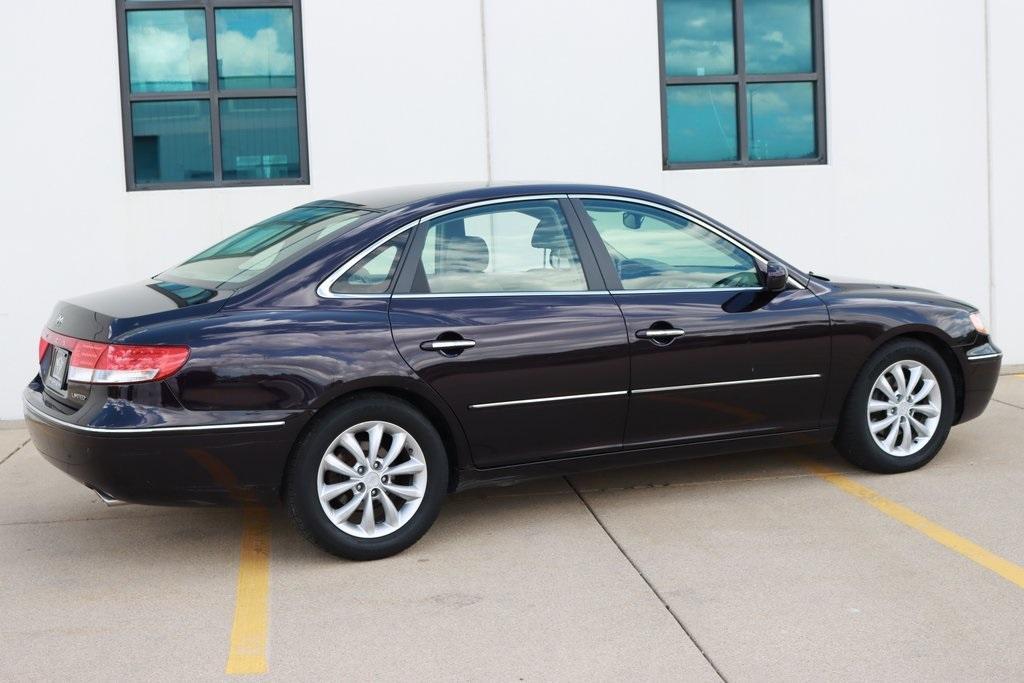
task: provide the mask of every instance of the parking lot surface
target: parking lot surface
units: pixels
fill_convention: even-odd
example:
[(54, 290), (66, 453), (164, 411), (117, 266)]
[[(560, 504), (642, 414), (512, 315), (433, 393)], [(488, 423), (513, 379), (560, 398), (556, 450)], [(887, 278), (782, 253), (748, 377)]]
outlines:
[(100, 679), (205, 680), (244, 675), (271, 678), (574, 680), (645, 679), (706, 680), (1021, 679), (1024, 670), (1024, 505), (1024, 374), (1002, 377), (994, 400), (983, 417), (956, 428), (936, 460), (918, 472), (886, 477), (857, 471), (827, 448), (764, 452), (611, 471), (451, 496), (434, 528), (414, 547), (395, 558), (354, 564), (323, 554), (298, 536), (281, 508), (266, 511), (127, 506), (107, 508), (92, 494), (41, 459), (18, 422), (0, 428), (0, 680)]

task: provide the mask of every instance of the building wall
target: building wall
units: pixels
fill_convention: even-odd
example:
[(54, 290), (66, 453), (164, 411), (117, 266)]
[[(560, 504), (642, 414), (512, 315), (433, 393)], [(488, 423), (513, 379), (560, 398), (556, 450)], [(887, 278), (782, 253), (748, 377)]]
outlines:
[[(655, 0), (459, 0), (364, 2), (353, 0), (304, 0), (303, 17), (311, 186), (125, 192), (114, 2), (18, 3), (15, 19), (0, 25), (6, 99), (0, 117), (8, 159), (0, 168), (6, 246), (0, 253), (7, 303), (0, 311), (0, 328), (10, 354), (0, 370), (0, 418), (20, 415), (19, 390), (34, 372), (37, 334), (56, 299), (151, 275), (260, 218), (311, 199), (374, 186), (485, 178), (575, 180), (631, 185), (672, 196), (723, 220), (807, 269), (926, 285), (973, 302), (991, 316), (1009, 362), (1024, 363), (1024, 313), (1013, 302), (1022, 285), (1010, 276), (1024, 240), (1013, 227), (1022, 215), (1014, 200), (1015, 163), (1024, 145), (1017, 123), (1023, 99), (1012, 81), (1023, 54), (1018, 40), (1024, 13), (1016, 0), (988, 0), (989, 26), (986, 33), (986, 3), (957, 0), (825, 0), (825, 33), (829, 165), (822, 166), (662, 172)], [(995, 268), (990, 270), (990, 236)]]

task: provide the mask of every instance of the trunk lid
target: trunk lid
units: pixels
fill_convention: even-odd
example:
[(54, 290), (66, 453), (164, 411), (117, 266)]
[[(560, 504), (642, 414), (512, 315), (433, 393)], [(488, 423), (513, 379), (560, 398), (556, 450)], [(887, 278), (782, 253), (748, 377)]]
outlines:
[[(61, 301), (56, 304), (46, 324), (47, 329), (60, 335), (80, 340), (103, 343), (116, 342), (125, 333), (149, 326), (189, 317), (210, 315), (220, 310), (232, 294), (232, 290), (216, 290), (193, 285), (151, 279)], [(47, 346), (40, 359), (40, 376), (45, 393), (75, 411), (86, 403), (93, 391), (107, 391), (107, 386), (74, 381), (68, 374), (70, 352), (58, 339)], [(167, 344), (184, 344), (185, 340), (168, 338)], [(66, 346), (74, 345), (73, 340), (64, 340)]]

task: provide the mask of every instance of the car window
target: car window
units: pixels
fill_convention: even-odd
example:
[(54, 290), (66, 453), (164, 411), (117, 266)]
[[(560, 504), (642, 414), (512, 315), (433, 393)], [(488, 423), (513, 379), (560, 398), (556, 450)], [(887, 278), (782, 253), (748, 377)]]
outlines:
[(395, 274), (408, 233), (402, 233), (374, 249), (362, 259), (351, 267), (331, 285), (330, 292), (337, 294), (373, 294), (384, 293), (389, 289)]
[(570, 230), (557, 200), (535, 200), (486, 206), (445, 215), (425, 223), (426, 233), (418, 270), (411, 291), (419, 293), (477, 293), (575, 291), (586, 290), (587, 285), (577, 249)]
[(319, 241), (337, 233), (353, 228), (375, 212), (359, 209), (339, 202), (324, 202), (323, 204), (302, 206), (272, 217), (231, 236), (179, 265), (160, 274), (159, 279), (171, 282), (197, 283), (214, 288), (235, 288), (256, 277), (279, 268), (288, 260), (309, 249)]
[(676, 289), (697, 289), (721, 287), (759, 287), (758, 272), (753, 257), (742, 249), (708, 229), (677, 215), (650, 207), (621, 201), (583, 199), (585, 209), (606, 247), (625, 290)]

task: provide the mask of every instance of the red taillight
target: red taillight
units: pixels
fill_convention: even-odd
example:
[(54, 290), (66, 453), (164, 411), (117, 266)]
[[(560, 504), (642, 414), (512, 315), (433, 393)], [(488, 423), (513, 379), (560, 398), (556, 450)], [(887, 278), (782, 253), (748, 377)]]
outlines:
[(45, 339), (45, 330), (39, 340), (38, 353), (38, 357), (40, 364), (49, 346), (49, 342)]
[(189, 349), (183, 346), (162, 346), (110, 344), (77, 339), (56, 333), (45, 329), (40, 344), (40, 361), (49, 343), (71, 351), (67, 381), (96, 384), (123, 384), (162, 380), (172, 375), (180, 369), (188, 359)]

